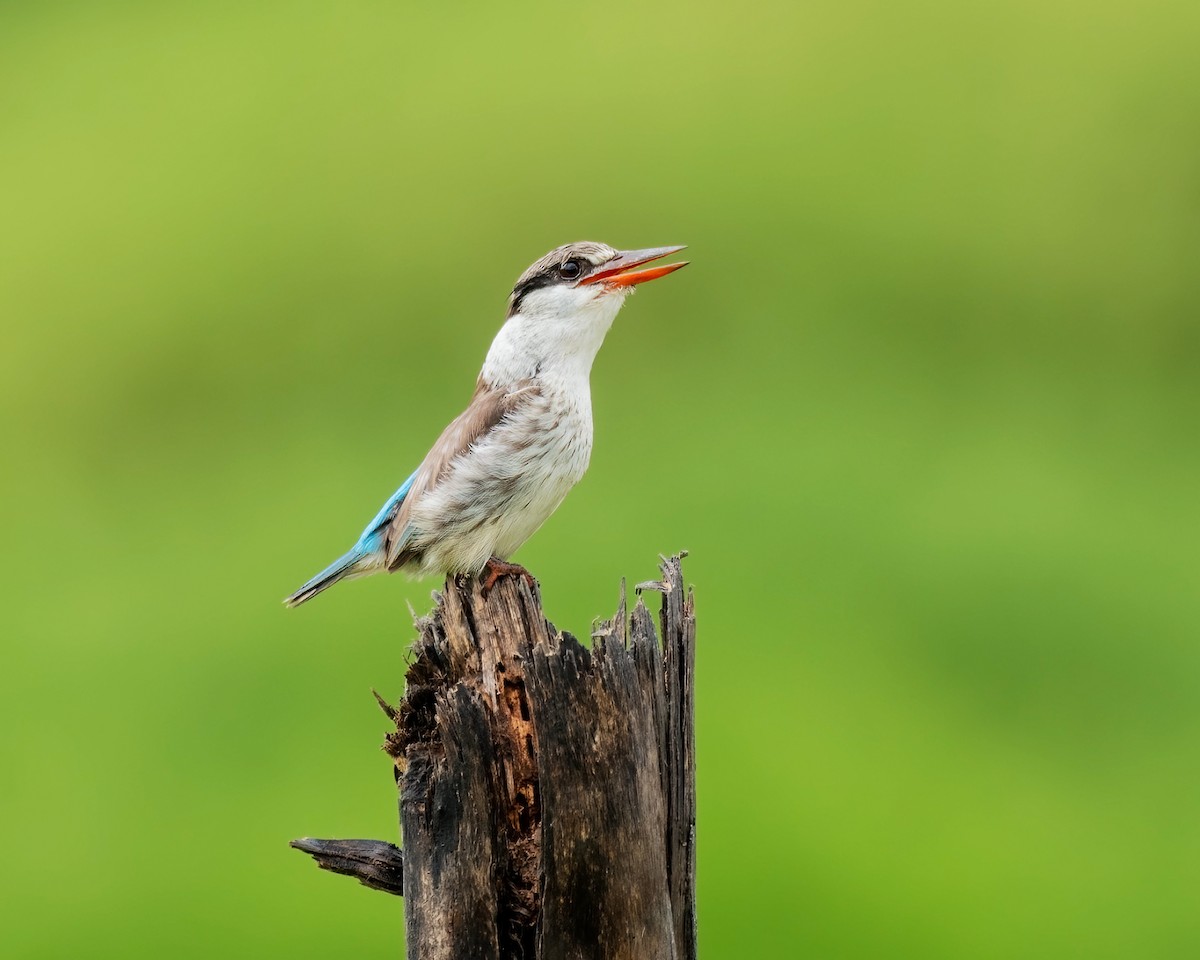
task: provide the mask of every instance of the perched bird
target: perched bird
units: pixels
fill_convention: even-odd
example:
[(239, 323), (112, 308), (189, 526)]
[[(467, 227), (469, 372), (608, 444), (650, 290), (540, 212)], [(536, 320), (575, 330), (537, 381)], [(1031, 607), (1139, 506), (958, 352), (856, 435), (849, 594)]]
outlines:
[(559, 247), (535, 262), (520, 276), (509, 298), (506, 320), (490, 347), (468, 408), (448, 425), (416, 471), (397, 489), (347, 553), (284, 600), (288, 606), (298, 606), (339, 581), (401, 568), (414, 573), (480, 573), (486, 569), (485, 592), (503, 575), (515, 573), (530, 579), (525, 569), (505, 561), (542, 525), (586, 471), (593, 443), (589, 371), (607, 332), (633, 286), (666, 275), (686, 265), (680, 262), (637, 270), (633, 269), (682, 250), (682, 245), (621, 252), (601, 243), (579, 242)]

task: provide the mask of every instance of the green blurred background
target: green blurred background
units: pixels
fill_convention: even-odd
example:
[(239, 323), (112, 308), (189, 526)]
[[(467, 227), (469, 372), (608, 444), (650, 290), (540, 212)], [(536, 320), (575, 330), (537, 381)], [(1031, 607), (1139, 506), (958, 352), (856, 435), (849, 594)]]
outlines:
[(303, 834), (396, 838), (395, 799), (372, 687), (399, 696), (412, 604), (423, 612), (436, 582), (383, 578), (343, 586), (295, 613), (278, 600), (344, 549), (465, 401), (516, 274), (551, 246), (586, 237), (625, 246), (689, 243), (689, 270), (642, 291), (619, 318), (593, 371), (596, 441), (591, 473), (519, 557), (540, 577), (551, 617), (577, 633), (614, 608), (619, 577), (652, 578), (658, 552), (686, 547), (699, 605), (700, 930), (705, 957), (1170, 958), (1200, 955), (1200, 440), (1199, 435), (1200, 5), (1178, 2), (818, 2), (406, 6), (386, 3), (6, 3), (0, 11), (0, 392), (3, 426), (2, 953), (14, 957), (397, 956), (402, 904), (319, 872), (285, 843)]

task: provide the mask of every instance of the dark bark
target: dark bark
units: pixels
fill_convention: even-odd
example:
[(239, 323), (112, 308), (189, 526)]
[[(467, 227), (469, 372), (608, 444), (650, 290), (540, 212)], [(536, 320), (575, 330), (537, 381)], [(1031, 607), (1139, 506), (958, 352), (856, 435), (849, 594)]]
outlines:
[(321, 868), (332, 872), (356, 877), (366, 886), (397, 895), (403, 895), (403, 859), (401, 850), (390, 843), (374, 840), (324, 840), (308, 838), (290, 841), (291, 846), (311, 855)]
[[(627, 618), (624, 589), (616, 616), (595, 628), (591, 650), (547, 622), (537, 595), (519, 576), (505, 576), (486, 598), (475, 579), (449, 581), (431, 616), (420, 620), (404, 697), (397, 708), (384, 707), (397, 724), (384, 746), (395, 762), (405, 846), (402, 863), (409, 960), (488, 958), (687, 960), (695, 959), (695, 800), (693, 712), (694, 608), (676, 557), (662, 561), (663, 580), (640, 585), (633, 613)], [(377, 841), (295, 841), (325, 868), (355, 876), (368, 885), (398, 893), (399, 850)], [(661, 645), (640, 594), (644, 588), (662, 592)]]

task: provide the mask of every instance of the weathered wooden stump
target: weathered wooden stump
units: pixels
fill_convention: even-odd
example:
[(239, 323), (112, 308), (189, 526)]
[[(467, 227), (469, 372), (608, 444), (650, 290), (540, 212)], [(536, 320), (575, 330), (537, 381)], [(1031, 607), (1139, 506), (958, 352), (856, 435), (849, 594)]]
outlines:
[[(382, 704), (396, 726), (384, 745), (395, 764), (404, 852), (382, 841), (301, 840), (292, 842), (330, 870), (356, 876), (366, 885), (404, 895), (409, 960), (457, 960), (467, 958), (694, 960), (696, 955), (693, 677), (695, 626), (693, 597), (684, 587), (679, 556), (662, 562), (662, 580), (639, 585), (633, 613), (627, 616), (624, 584), (616, 616), (595, 626), (590, 650), (546, 620), (537, 593), (518, 577), (503, 578), (485, 599), (475, 579), (450, 580), (431, 615), (419, 621), (404, 697), (397, 708)], [(661, 591), (661, 646), (641, 591)]]

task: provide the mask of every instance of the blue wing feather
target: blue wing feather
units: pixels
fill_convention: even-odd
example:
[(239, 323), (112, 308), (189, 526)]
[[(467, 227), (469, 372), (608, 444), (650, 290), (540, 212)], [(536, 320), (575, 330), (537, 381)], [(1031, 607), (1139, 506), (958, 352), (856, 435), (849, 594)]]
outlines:
[(389, 499), (383, 506), (373, 520), (367, 526), (359, 538), (358, 545), (364, 545), (378, 534), (382, 528), (389, 523), (407, 495), (419, 471), (415, 471)]

